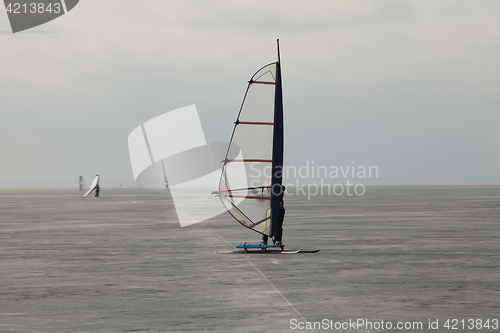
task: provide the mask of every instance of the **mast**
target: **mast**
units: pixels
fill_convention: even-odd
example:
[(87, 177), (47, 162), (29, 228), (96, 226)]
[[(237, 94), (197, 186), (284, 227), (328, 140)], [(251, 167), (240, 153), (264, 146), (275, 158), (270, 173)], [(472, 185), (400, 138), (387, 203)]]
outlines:
[(277, 233), (278, 229), (280, 214), (280, 206), (282, 190), (283, 151), (284, 145), (283, 109), (282, 84), (280, 61), (279, 42), (278, 38), (277, 43), (278, 60), (276, 63), (276, 80), (275, 91), (273, 137), (272, 170), (271, 193), (271, 232), (270, 236), (274, 237)]

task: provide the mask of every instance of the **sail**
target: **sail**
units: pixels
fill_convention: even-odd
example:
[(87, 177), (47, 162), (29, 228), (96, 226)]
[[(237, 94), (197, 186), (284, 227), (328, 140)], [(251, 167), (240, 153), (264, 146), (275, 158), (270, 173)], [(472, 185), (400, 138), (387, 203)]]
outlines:
[[(279, 217), (279, 200), (277, 207), (274, 199), (277, 195), (272, 194), (271, 188), (279, 183), (278, 199), (281, 197), (281, 171), (277, 180), (274, 170), (279, 164), (282, 169), (283, 149), (283, 126), (282, 103), (276, 108), (277, 88), (281, 99), (281, 82), (277, 82), (279, 70), (279, 61), (264, 66), (253, 75), (248, 84), (244, 99), (235, 123), (229, 147), (225, 158), (218, 193), (223, 204), (231, 215), (244, 226), (262, 234), (272, 236), (277, 232), (273, 226)], [(276, 129), (276, 120), (278, 120), (280, 129)]]

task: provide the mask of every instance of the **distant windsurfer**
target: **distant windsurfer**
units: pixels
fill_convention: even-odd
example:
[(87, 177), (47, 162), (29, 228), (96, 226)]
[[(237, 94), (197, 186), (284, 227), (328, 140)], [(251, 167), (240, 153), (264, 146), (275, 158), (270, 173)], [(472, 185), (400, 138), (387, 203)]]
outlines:
[(85, 183), (82, 175), (81, 177), (80, 175), (79, 180), (79, 187), (80, 191), (82, 191), (85, 185)]
[(84, 199), (86, 197), (95, 190), (96, 191), (95, 196), (94, 198), (98, 198), (99, 194), (99, 185), (98, 187), (100, 177), (98, 176), (100, 175), (96, 175), (96, 176), (92, 182), (89, 189), (83, 196)]

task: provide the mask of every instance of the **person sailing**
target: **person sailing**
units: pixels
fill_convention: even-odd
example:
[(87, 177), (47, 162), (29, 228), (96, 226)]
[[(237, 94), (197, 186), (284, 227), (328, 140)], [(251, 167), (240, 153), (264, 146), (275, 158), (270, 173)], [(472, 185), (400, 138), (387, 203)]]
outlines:
[(282, 195), (280, 205), (279, 218), (278, 222), (277, 233), (275, 236), (274, 241), (275, 245), (282, 245), (283, 224), (285, 214), (284, 201), (284, 196), (285, 186), (282, 186)]
[(97, 184), (95, 188), (95, 194), (94, 198), (98, 198), (99, 197), (99, 193), (100, 189), (99, 185)]
[[(283, 223), (285, 214), (284, 201), (284, 195), (286, 188), (285, 186), (282, 186), (281, 195), (280, 207), (278, 224), (277, 229), (277, 233), (274, 238), (274, 245), (282, 245)], [(267, 245), (268, 241), (268, 236), (265, 234), (262, 235), (262, 240), (261, 244), (266, 245)]]

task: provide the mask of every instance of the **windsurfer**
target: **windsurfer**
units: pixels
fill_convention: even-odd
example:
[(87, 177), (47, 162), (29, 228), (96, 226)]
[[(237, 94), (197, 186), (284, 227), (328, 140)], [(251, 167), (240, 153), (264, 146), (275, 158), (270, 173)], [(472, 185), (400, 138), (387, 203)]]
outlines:
[(280, 206), (279, 219), (277, 229), (277, 234), (275, 235), (274, 242), (275, 240), (275, 245), (280, 245), (282, 244), (283, 224), (285, 214), (284, 201), (285, 186), (282, 186), (281, 199)]
[(95, 194), (94, 198), (98, 198), (99, 197), (99, 193), (100, 189), (99, 185), (96, 185), (95, 190)]
[[(283, 128), (283, 105), (281, 71), (278, 48), (278, 61), (267, 65), (258, 70), (248, 82), (247, 89), (234, 126), (229, 148), (225, 159), (219, 186), (219, 192), (228, 194), (219, 196), (223, 204), (232, 216), (244, 226), (262, 234), (262, 245), (267, 244), (270, 236), (274, 244), (282, 242), (282, 227), (284, 216), (283, 198), (280, 192), (282, 188), (283, 150), (284, 133)], [(261, 175), (256, 178), (235, 171), (240, 169), (233, 162), (253, 163), (249, 165), (252, 171), (259, 171)], [(246, 158), (228, 159), (230, 151), (236, 152), (236, 148), (253, 159)], [(239, 190), (247, 190), (247, 196), (236, 196), (232, 193)], [(236, 184), (244, 184), (245, 179), (247, 186), (243, 187), (238, 186), (231, 188)], [(262, 246), (257, 246), (265, 251), (266, 247)], [(243, 198), (242, 202), (234, 198)], [(263, 139), (255, 140), (255, 136)], [(242, 168), (246, 168), (248, 164), (244, 164)], [(276, 246), (283, 248), (283, 244)]]
[(283, 224), (285, 214), (284, 201), (282, 200), (280, 205), (280, 209), (278, 229), (277, 233), (275, 237), (275, 245), (280, 245), (282, 244)]
[[(283, 224), (285, 214), (284, 201), (284, 194), (286, 189), (285, 186), (282, 186), (281, 197), (280, 207), (279, 218), (277, 229), (277, 233), (274, 238), (274, 244), (276, 245), (280, 245), (282, 244)], [(268, 237), (265, 233), (262, 236), (262, 243), (263, 245), (267, 245), (268, 241)]]

